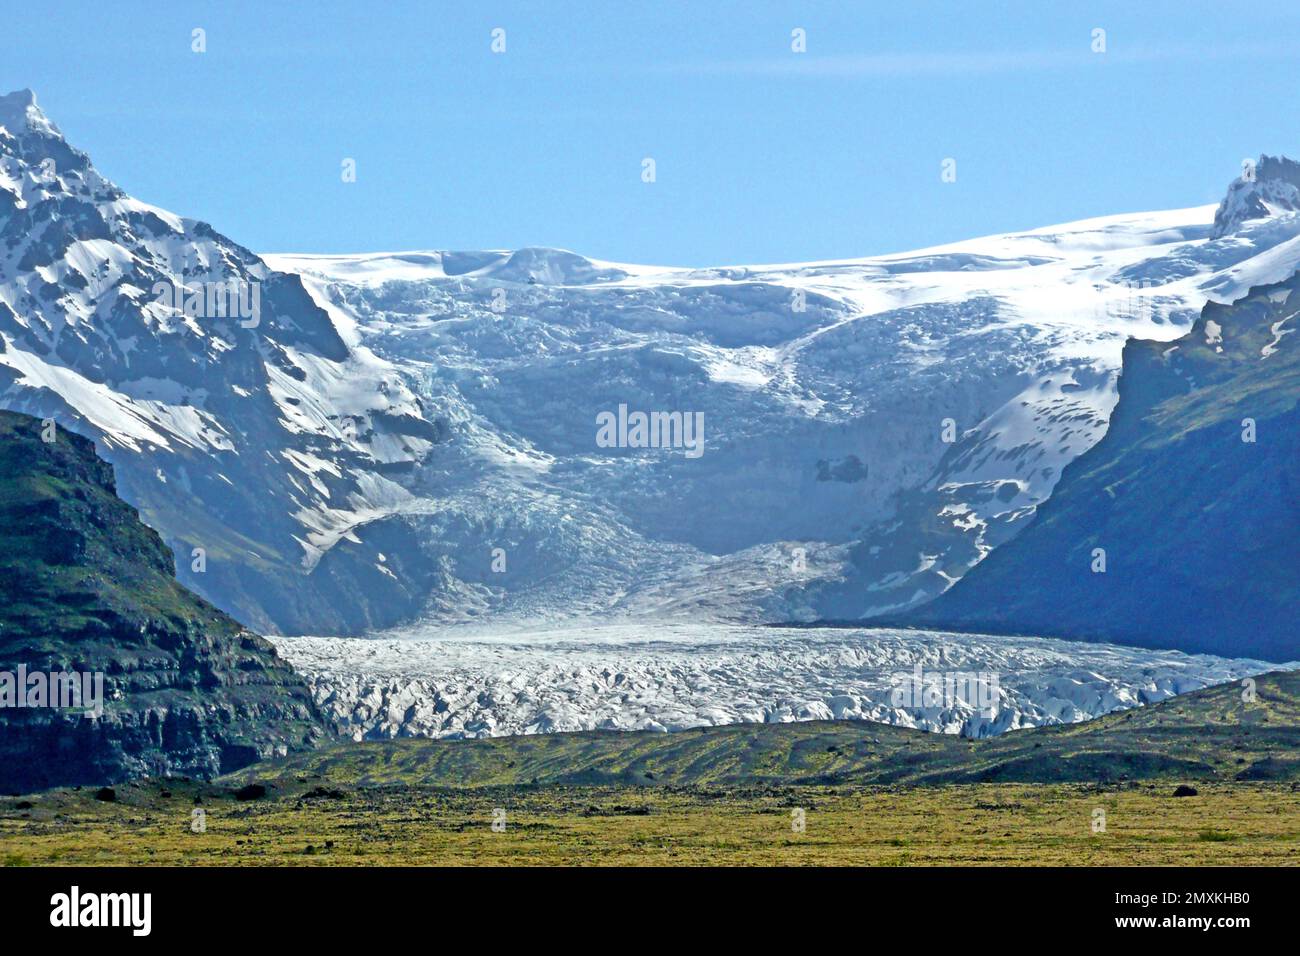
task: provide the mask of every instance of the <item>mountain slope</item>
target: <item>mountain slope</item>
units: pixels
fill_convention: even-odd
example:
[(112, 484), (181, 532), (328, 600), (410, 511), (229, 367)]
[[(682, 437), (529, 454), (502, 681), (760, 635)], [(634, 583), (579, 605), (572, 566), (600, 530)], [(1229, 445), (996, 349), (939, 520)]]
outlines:
[[(367, 566), (312, 572), (316, 557), (353, 525), (409, 506), (400, 476), (435, 448), (443, 433), (398, 372), (346, 339), (293, 276), (275, 273), (252, 253), (203, 224), (133, 200), (101, 175), (41, 112), (29, 90), (0, 97), (0, 397), (5, 407), (58, 421), (93, 439), (116, 469), (122, 493), (182, 557), (179, 570), (185, 583), (257, 627), (290, 630), (307, 626), (339, 632), (360, 629), (413, 604), (410, 586)], [(192, 549), (204, 548), (208, 565), (203, 575), (190, 572)]]
[[(1189, 334), (1173, 343), (1135, 341), (1126, 346), (1119, 401), (1106, 437), (1068, 467), (1054, 494), (1023, 533), (991, 555), (945, 595), (901, 619), (920, 626), (1040, 634), (1287, 660), (1297, 657), (1296, 610), (1300, 605), (1300, 353), (1294, 334), (1300, 309), (1300, 276), (1260, 288), (1229, 306), (1211, 304)], [(1096, 549), (1105, 549), (1105, 572), (1094, 572)]]
[(58, 785), (107, 783), (144, 775), (214, 776), (262, 758), (312, 745), (325, 737), (325, 725), (299, 677), (277, 656), (270, 644), (180, 586), (173, 576), (171, 553), (130, 507), (116, 497), (112, 471), (86, 439), (59, 429), (51, 436), (39, 420), (0, 411), (0, 671), (10, 675), (58, 672), (103, 675), (103, 713), (98, 718), (51, 706), (0, 706), (0, 791), (21, 792)]

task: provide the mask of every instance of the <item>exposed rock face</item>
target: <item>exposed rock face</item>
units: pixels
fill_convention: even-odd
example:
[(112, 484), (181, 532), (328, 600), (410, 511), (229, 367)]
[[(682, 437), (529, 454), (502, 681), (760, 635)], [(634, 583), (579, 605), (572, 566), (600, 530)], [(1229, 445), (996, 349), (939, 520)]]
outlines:
[(1030, 633), (1288, 661), (1300, 657), (1295, 611), (1300, 602), (1300, 340), (1300, 278), (1262, 287), (1230, 306), (1210, 305), (1188, 335), (1173, 343), (1132, 341), (1125, 350), (1118, 405), (1105, 438), (1066, 469), (1052, 498), (1017, 538), (996, 550), (944, 595), (901, 620), (919, 626), (1002, 633)]
[(0, 411), (0, 674), (103, 673), (103, 715), (87, 717), (79, 709), (18, 705), (12, 696), (0, 706), (0, 791), (18, 793), (60, 785), (112, 783), (144, 775), (215, 776), (266, 757), (310, 746), (328, 736), (326, 726), (300, 679), (265, 640), (183, 588), (174, 580), (172, 555), (156, 533), (140, 522), (136, 511), (116, 497), (112, 468), (96, 455), (91, 441), (22, 414)]

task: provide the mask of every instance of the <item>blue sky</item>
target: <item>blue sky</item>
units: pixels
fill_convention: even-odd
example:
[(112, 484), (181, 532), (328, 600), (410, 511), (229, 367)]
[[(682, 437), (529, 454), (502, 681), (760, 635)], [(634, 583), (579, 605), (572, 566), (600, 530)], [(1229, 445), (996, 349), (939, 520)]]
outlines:
[[(399, 249), (565, 247), (600, 259), (684, 265), (791, 261), (869, 255), (1097, 215), (1216, 202), (1245, 157), (1265, 152), (1300, 155), (1300, 127), (1290, 103), (1300, 80), (1300, 3), (1162, 3), (638, 3), (281, 3), (62, 3), (9, 19), (0, 40), (0, 88), (34, 88), (44, 110), (105, 174), (141, 199), (206, 221), (256, 251), (344, 252)], [(791, 52), (791, 30), (806, 30), (807, 53)], [(957, 182), (940, 182), (941, 162), (956, 159)], [(190, 51), (194, 27), (206, 29), (207, 52)], [(491, 30), (506, 30), (506, 53), (491, 52)], [(1106, 53), (1091, 52), (1093, 28), (1106, 29)], [(357, 182), (343, 183), (340, 163), (355, 158)], [(656, 182), (641, 182), (645, 157), (656, 160)]]

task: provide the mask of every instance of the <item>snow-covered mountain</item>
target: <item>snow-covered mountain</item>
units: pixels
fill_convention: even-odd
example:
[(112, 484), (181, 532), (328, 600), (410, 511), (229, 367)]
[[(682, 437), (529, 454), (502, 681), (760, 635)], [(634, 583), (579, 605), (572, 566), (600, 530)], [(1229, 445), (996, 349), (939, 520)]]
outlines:
[[(939, 593), (1022, 525), (1052, 490), (1063, 466), (1093, 445), (1105, 430), (1126, 338), (1177, 339), (1205, 304), (1293, 274), (1300, 259), (1300, 213), (1281, 201), (1240, 202), (1216, 221), (1214, 206), (1089, 220), (885, 257), (804, 264), (691, 269), (618, 265), (559, 250), (256, 256), (209, 227), (132, 200), (97, 173), (22, 92), (0, 98), (0, 404), (60, 421), (95, 438), (118, 472), (120, 491), (175, 548), (182, 581), (253, 626), (282, 633), (351, 633), (415, 623), (504, 627), (564, 619), (805, 619), (893, 612)], [(601, 430), (609, 418), (634, 425), (636, 412), (664, 415), (670, 447), (638, 447), (636, 427)], [(258, 307), (256, 316), (193, 304), (226, 284)], [(692, 444), (682, 428), (703, 420)]]
[(121, 492), (177, 551), (180, 575), (198, 591), (257, 627), (312, 625), (328, 629), (352, 627), (356, 618), (340, 608), (367, 584), (310, 573), (315, 560), (350, 523), (400, 510), (412, 501), (394, 474), (413, 468), (443, 439), (443, 426), (407, 385), (407, 376), (340, 330), (293, 276), (272, 271), (261, 259), (206, 225), (133, 200), (99, 174), (41, 113), (29, 91), (0, 96), (0, 384), (3, 406), (56, 420), (93, 438), (116, 469)]
[(1300, 164), (1285, 157), (1272, 157), (1264, 155), (1257, 162), (1246, 164), (1241, 177), (1234, 181), (1216, 211), (1213, 235), (1217, 238), (1229, 235), (1250, 220), (1271, 218), (1281, 213), (1300, 211)]

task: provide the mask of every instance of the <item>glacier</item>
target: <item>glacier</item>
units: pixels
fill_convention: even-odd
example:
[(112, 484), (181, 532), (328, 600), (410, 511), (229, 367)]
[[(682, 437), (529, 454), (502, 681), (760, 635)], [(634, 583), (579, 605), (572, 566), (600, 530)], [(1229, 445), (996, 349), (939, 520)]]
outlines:
[[(1300, 257), (1300, 218), (1285, 210), (1216, 238), (1216, 207), (1107, 217), (888, 256), (818, 263), (691, 269), (615, 264), (557, 250), (265, 256), (270, 267), (299, 275), (315, 299), (383, 359), (421, 373), (414, 390), (445, 417), (456, 440), (439, 450), (440, 468), (417, 495), (435, 503), (416, 520), (438, 569), (437, 587), (418, 620), (453, 628), (490, 618), (499, 623), (645, 617), (775, 622), (862, 618), (906, 609), (938, 595), (1029, 520), (1068, 464), (1103, 435), (1114, 403), (1122, 345), (1130, 336), (1170, 340), (1183, 333), (1208, 300), (1231, 300), (1265, 277), (1290, 275)], [(622, 406), (700, 414), (708, 426), (702, 457), (599, 448), (593, 422)], [(354, 524), (357, 540), (381, 548), (384, 532)], [(497, 548), (509, 555), (504, 573), (490, 569)]]
[[(354, 740), (417, 737), (468, 738), (584, 730), (670, 731), (735, 723), (843, 719), (864, 720), (979, 738), (1021, 728), (1073, 722), (1276, 668), (1263, 662), (1040, 638), (1017, 638), (870, 628), (797, 628), (657, 623), (577, 626), (423, 638), (277, 638), (276, 649), (303, 674), (322, 709)], [(970, 700), (945, 701), (937, 707), (897, 700), (898, 676), (919, 667), (925, 674), (984, 673), (996, 678), (996, 701), (990, 714)]]

